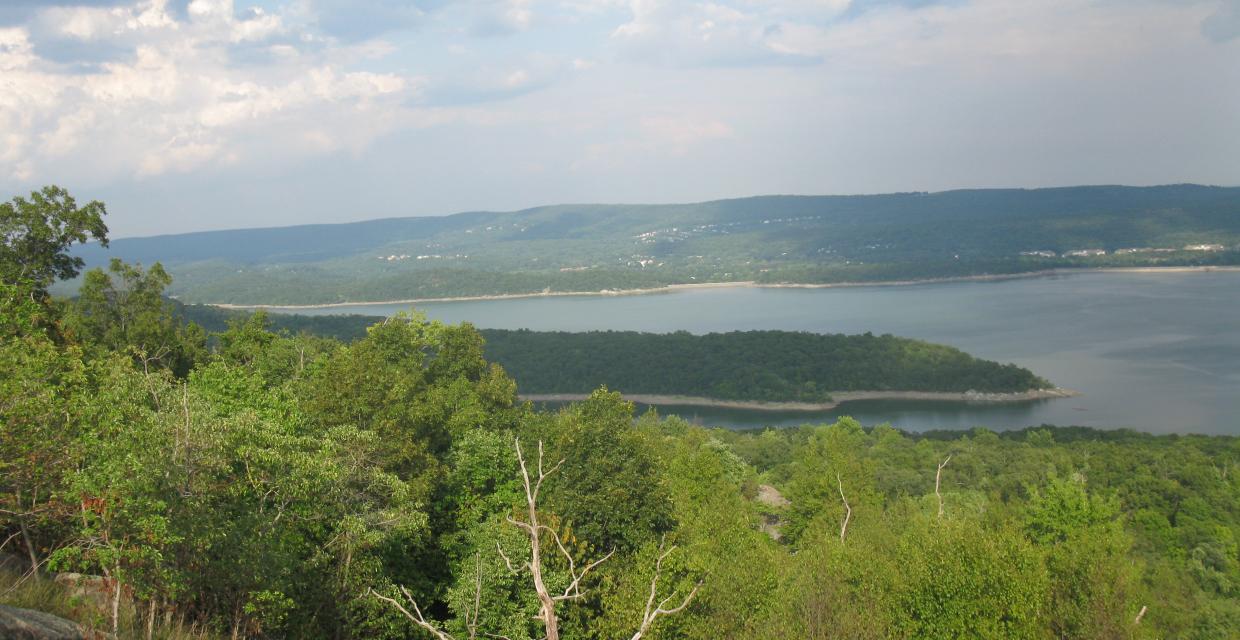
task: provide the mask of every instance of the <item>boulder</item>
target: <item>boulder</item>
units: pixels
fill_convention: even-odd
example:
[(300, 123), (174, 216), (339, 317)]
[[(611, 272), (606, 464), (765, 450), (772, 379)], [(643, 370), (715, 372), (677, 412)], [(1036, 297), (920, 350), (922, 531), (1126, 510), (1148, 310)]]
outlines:
[(54, 582), (64, 587), (66, 595), (72, 600), (102, 612), (110, 612), (113, 595), (113, 583), (108, 579), (102, 576), (73, 573), (60, 573), (55, 575)]
[(0, 638), (7, 640), (88, 640), (88, 636), (79, 625), (68, 620), (43, 612), (0, 605)]
[(23, 574), (28, 573), (32, 565), (27, 555), (20, 555), (8, 552), (0, 552), (0, 570), (6, 571), (17, 574)]

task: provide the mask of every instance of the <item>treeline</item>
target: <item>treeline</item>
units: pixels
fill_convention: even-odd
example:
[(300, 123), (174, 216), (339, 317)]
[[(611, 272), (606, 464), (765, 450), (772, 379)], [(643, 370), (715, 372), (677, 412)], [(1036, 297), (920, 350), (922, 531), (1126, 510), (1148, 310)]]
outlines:
[[(679, 205), (561, 205), (508, 213), (478, 212), (439, 217), (392, 219), (344, 224), (208, 232), (118, 240), (109, 254), (93, 243), (77, 251), (98, 266), (114, 255), (128, 261), (162, 262), (178, 279), (171, 292), (184, 301), (247, 304), (309, 304), (568, 291), (583, 292), (709, 282), (820, 283), (895, 281), (1024, 273), (1045, 269), (1133, 266), (1240, 265), (1240, 188), (1171, 185), (1154, 187), (1087, 187), (1023, 190), (973, 190), (857, 196), (770, 196)], [(1068, 251), (1104, 249), (1104, 256), (1070, 257)], [(1218, 251), (1187, 251), (1186, 245), (1219, 244)], [(1163, 251), (1115, 254), (1118, 249), (1158, 248)], [(1038, 251), (1055, 252), (1056, 258), (1021, 254)]]
[[(864, 430), (855, 422), (748, 433), (709, 430), (649, 413), (635, 420), (631, 403), (605, 390), (552, 414), (516, 401), (516, 383), (484, 356), (479, 332), (404, 316), (376, 325), (354, 343), (270, 331), (263, 314), (237, 319), (216, 336), (179, 320), (161, 293), (166, 273), (121, 263), (88, 274), (78, 300), (52, 300), (46, 287), (82, 268), (64, 253), (69, 244), (106, 236), (97, 202), (80, 207), (61, 190), (51, 188), (0, 207), (0, 544), (0, 603), (49, 610), (127, 638), (689, 638), (1233, 638), (1240, 632), (1240, 439), (1051, 429), (916, 436), (884, 426)], [(95, 605), (51, 582), (50, 573), (71, 571), (96, 575), (107, 596)], [(9, 573), (22, 557), (27, 570)]]
[(1049, 382), (1016, 365), (978, 359), (952, 347), (888, 335), (852, 335), (778, 331), (744, 331), (698, 335), (682, 332), (668, 334), (610, 331), (576, 333), (497, 330), (484, 330), (486, 355), (516, 379), (522, 393), (588, 393), (601, 385), (628, 393), (678, 395), (741, 400), (829, 402), (831, 391), (882, 390), (1015, 392), (1052, 387)]
[[(534, 394), (586, 394), (601, 386), (636, 394), (679, 395), (733, 400), (830, 402), (830, 391), (897, 390), (1004, 393), (1050, 388), (1052, 383), (1019, 366), (978, 359), (952, 347), (887, 335), (852, 335), (778, 331), (749, 331), (695, 335), (685, 332), (666, 334), (606, 331), (576, 333), (483, 329), (485, 358), (500, 365), (519, 383), (520, 392)], [(294, 333), (306, 333), (348, 341), (363, 338), (367, 327), (383, 320), (379, 317), (354, 315), (324, 316), (273, 314), (266, 317), (273, 328)], [(202, 305), (182, 306), (179, 313), (210, 330), (223, 330), (230, 319), (245, 318), (245, 312)]]

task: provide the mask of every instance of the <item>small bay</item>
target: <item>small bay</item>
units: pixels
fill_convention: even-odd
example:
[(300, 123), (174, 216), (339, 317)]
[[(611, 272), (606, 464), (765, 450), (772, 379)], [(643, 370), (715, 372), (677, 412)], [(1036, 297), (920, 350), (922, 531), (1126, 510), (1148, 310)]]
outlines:
[[(1240, 272), (1085, 273), (994, 281), (835, 288), (714, 288), (639, 295), (567, 296), (423, 303), (415, 306), (431, 318), (453, 323), (467, 321), (484, 328), (580, 331), (609, 329), (666, 332), (684, 330), (696, 333), (766, 329), (799, 330), (826, 333), (888, 333), (956, 346), (978, 357), (1021, 365), (1063, 387), (1080, 391), (1081, 397), (1002, 405), (901, 401), (857, 401), (823, 413), (776, 413), (690, 407), (661, 407), (661, 413), (675, 413), (707, 424), (740, 428), (818, 422), (849, 414), (867, 424), (886, 422), (907, 430), (989, 428), (1006, 429), (1045, 424), (1138, 429), (1158, 433), (1240, 434)], [(390, 315), (411, 305), (376, 304), (286, 311), (298, 313)]]

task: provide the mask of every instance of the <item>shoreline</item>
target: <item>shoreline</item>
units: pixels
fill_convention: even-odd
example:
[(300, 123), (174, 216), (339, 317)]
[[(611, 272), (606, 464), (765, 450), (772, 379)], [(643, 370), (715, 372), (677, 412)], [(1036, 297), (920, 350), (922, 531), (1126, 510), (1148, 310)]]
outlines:
[(1007, 274), (985, 274), (922, 279), (825, 283), (759, 283), (755, 281), (740, 281), (672, 284), (659, 287), (628, 289), (606, 289), (594, 291), (550, 291), (523, 293), (417, 298), (377, 301), (366, 301), (308, 304), (260, 304), (198, 303), (230, 310), (277, 310), (326, 309), (357, 306), (394, 305), (429, 303), (482, 301), (553, 297), (584, 296), (601, 297), (643, 295), (703, 289), (727, 288), (816, 289), (907, 286), (964, 282), (986, 282), (1088, 273), (1173, 273), (1240, 272), (1240, 265), (1210, 266), (1061, 268)]
[[(991, 393), (973, 392), (887, 391), (851, 391), (831, 392), (832, 401), (824, 403), (796, 402), (778, 402), (731, 400), (689, 396), (649, 394), (621, 394), (625, 400), (648, 405), (693, 406), (761, 411), (792, 411), (815, 412), (830, 411), (847, 402), (862, 400), (915, 400), (943, 402), (962, 402), (974, 404), (1000, 404), (1073, 397), (1080, 396), (1080, 392), (1056, 387), (1051, 389), (1039, 389), (1020, 392)], [(587, 399), (591, 394), (519, 394), (520, 400), (534, 402), (578, 402)]]

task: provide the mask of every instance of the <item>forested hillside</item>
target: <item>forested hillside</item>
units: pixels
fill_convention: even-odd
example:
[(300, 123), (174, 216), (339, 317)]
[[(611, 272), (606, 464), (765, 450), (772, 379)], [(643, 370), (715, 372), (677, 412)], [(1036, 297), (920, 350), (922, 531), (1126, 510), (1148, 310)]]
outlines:
[[(262, 314), (238, 319), (216, 337), (180, 321), (162, 294), (168, 274), (119, 263), (87, 273), (77, 300), (52, 299), (46, 288), (82, 268), (64, 250), (89, 237), (106, 239), (101, 204), (78, 205), (62, 191), (51, 189), (0, 206), (0, 539), (0, 604), (51, 611), (122, 638), (691, 638), (1235, 638), (1240, 627), (1240, 439), (1043, 428), (1011, 433), (909, 434), (885, 425), (866, 430), (852, 420), (781, 431), (737, 433), (707, 429), (651, 413), (638, 417), (621, 395), (603, 390), (557, 412), (541, 412), (515, 398), (519, 382), (485, 359), (479, 332), (404, 315), (376, 325), (355, 343), (271, 332)], [(82, 597), (73, 584), (98, 584), (103, 598)]]
[(1017, 392), (1051, 387), (1051, 383), (1016, 365), (980, 360), (951, 347), (887, 335), (825, 335), (802, 332), (764, 331), (717, 333), (698, 336), (685, 332), (662, 334), (608, 331), (582, 333), (484, 330), (486, 356), (514, 376), (522, 393), (588, 393), (601, 385), (631, 393), (680, 395), (739, 400), (830, 402), (830, 391), (885, 390)]
[[(603, 385), (626, 393), (691, 396), (720, 399), (778, 402), (830, 402), (830, 391), (908, 391), (1009, 393), (1051, 388), (1051, 383), (1018, 366), (977, 359), (952, 347), (886, 335), (825, 335), (802, 332), (768, 331), (733, 332), (698, 336), (685, 332), (666, 334), (609, 331), (577, 333), (481, 329), (486, 359), (501, 365), (518, 383), (523, 394), (586, 394)], [(366, 327), (382, 321), (383, 317), (271, 314), (266, 317), (273, 329), (350, 341), (364, 337)], [(247, 312), (200, 305), (177, 305), (178, 314), (211, 330), (223, 331), (229, 321), (246, 318)]]
[(92, 266), (105, 266), (110, 256), (149, 265), (159, 260), (175, 278), (170, 292), (187, 302), (255, 304), (307, 304), (500, 294), (644, 288), (703, 282), (819, 283), (885, 281), (1021, 273), (1046, 269), (1119, 266), (1240, 264), (1240, 188), (1179, 185), (1156, 187), (1081, 187), (1031, 190), (1003, 189), (855, 196), (769, 196), (680, 205), (559, 205), (506, 213), (476, 212), (441, 217), (397, 218), (346, 224), (224, 231), (115, 240), (107, 251), (95, 243), (74, 250)]

